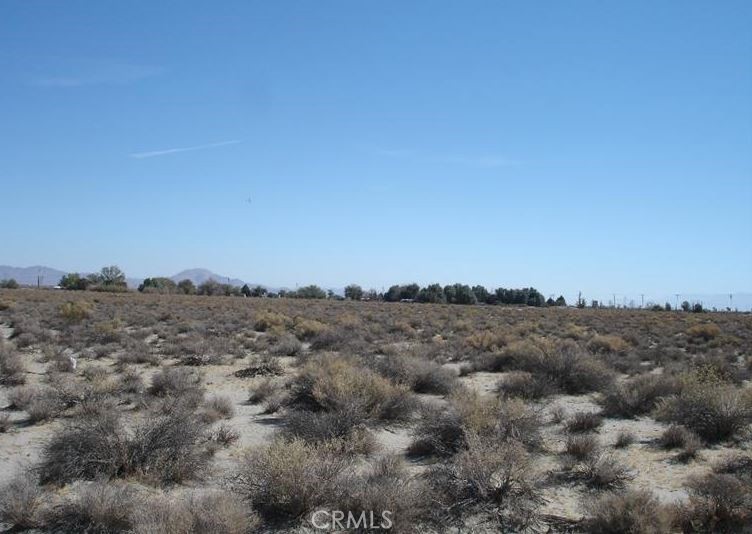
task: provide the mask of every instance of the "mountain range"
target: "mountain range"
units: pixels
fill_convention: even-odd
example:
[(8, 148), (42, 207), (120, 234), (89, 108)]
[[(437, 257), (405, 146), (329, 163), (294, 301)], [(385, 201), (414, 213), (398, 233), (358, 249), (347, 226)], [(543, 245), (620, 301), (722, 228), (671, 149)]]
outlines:
[[(44, 266), (16, 267), (4, 265), (0, 265), (0, 280), (9, 279), (15, 279), (20, 285), (51, 287), (57, 285), (61, 278), (68, 272)], [(243, 286), (246, 282), (239, 279), (217, 274), (207, 269), (198, 268), (184, 270), (168, 278), (176, 282), (189, 278), (194, 284), (198, 285), (210, 279), (223, 283), (228, 283), (234, 286)], [(143, 278), (127, 277), (127, 283), (129, 288), (135, 289), (143, 282)], [(254, 287), (261, 284), (249, 284), (249, 286)]]

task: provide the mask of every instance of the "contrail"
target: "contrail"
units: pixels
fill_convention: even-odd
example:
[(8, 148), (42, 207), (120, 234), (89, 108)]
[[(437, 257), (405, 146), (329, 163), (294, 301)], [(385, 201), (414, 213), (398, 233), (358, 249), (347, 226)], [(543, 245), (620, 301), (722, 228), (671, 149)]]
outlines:
[(177, 153), (200, 150), (235, 144), (241, 143), (241, 140), (229, 140), (225, 141), (212, 143), (188, 147), (181, 147), (161, 150), (133, 153), (129, 156), (136, 159), (141, 159), (160, 156)]

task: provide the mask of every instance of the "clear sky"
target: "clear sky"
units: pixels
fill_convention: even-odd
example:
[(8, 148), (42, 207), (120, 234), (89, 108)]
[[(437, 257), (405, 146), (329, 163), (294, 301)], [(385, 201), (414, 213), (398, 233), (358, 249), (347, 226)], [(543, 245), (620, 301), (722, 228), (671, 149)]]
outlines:
[(502, 2), (406, 1), (126, 2), (5, 0), (0, 9), (0, 264), (90, 271), (114, 262), (130, 276), (169, 275), (188, 267), (205, 267), (220, 273), (270, 285), (318, 284), (378, 287), (399, 282), (461, 282), (510, 287), (533, 285), (545, 293), (582, 291), (587, 294), (751, 291), (752, 287), (752, 1), (642, 1)]

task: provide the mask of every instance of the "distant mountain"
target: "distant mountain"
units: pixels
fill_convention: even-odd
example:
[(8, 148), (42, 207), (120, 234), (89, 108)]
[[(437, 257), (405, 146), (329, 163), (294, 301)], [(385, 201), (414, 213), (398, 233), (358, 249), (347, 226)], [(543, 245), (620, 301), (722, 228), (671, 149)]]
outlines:
[(39, 278), (40, 285), (45, 286), (54, 286), (58, 284), (61, 278), (66, 272), (44, 266), (16, 267), (0, 265), (0, 280), (5, 279), (15, 279), (19, 284), (24, 285), (36, 286)]
[(242, 286), (246, 283), (242, 280), (217, 274), (207, 269), (199, 268), (195, 268), (182, 271), (170, 277), (173, 281), (178, 282), (185, 279), (190, 279), (196, 286), (210, 279), (220, 283), (228, 283), (234, 286)]

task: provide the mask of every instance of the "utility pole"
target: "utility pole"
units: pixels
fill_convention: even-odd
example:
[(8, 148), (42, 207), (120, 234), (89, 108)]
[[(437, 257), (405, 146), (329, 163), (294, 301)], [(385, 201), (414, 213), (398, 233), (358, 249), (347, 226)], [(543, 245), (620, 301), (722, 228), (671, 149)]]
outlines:
[(675, 310), (677, 310), (678, 312), (679, 306), (679, 298), (680, 294), (676, 293), (678, 294), (675, 294), (675, 299), (676, 297), (675, 304)]
[(731, 292), (729, 295), (729, 311), (733, 311), (733, 295)]
[(614, 292), (612, 295), (612, 302), (613, 308), (616, 308), (617, 306), (616, 299), (616, 295)]
[(640, 307), (641, 309), (644, 308), (644, 294), (641, 294), (641, 305)]

